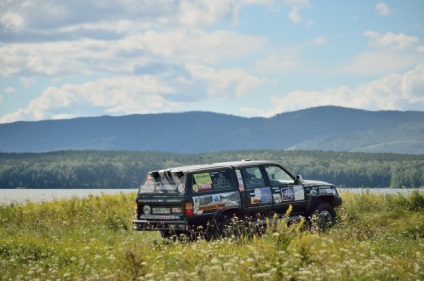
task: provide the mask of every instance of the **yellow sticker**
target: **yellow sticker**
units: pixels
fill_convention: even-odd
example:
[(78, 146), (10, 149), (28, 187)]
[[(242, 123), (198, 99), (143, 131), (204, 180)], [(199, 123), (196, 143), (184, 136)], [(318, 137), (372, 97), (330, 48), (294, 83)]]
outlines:
[(199, 188), (200, 187), (196, 184), (195, 183), (192, 187), (192, 188), (194, 192), (198, 192)]
[(198, 173), (200, 174), (195, 174), (193, 175), (195, 179), (197, 185), (203, 185), (212, 184), (212, 180), (209, 173)]

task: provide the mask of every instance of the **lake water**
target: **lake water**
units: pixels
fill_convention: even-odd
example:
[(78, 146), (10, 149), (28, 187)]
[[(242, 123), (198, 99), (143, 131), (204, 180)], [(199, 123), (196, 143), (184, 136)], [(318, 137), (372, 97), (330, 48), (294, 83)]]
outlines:
[(134, 193), (134, 199), (138, 189), (0, 189), (0, 205), (7, 205), (13, 203), (24, 203), (28, 201), (37, 202), (49, 201), (70, 198), (74, 197), (81, 198), (91, 195), (113, 194), (126, 193)]
[(416, 190), (423, 192), (424, 192), (424, 188), (412, 189), (390, 188), (338, 188), (338, 191), (345, 192), (363, 193), (368, 191), (372, 193), (383, 194), (395, 194), (399, 193), (406, 194)]
[[(50, 201), (75, 197), (82, 198), (89, 195), (113, 194), (126, 193), (133, 193), (135, 198), (135, 196), (137, 189), (0, 189), (0, 205), (7, 205), (13, 203), (24, 203), (28, 201), (37, 202)], [(340, 188), (337, 190), (344, 192), (353, 192), (358, 193), (365, 192), (368, 190), (373, 193), (389, 193), (393, 194), (400, 193), (407, 193), (412, 191), (414, 189), (403, 189), (381, 188), (368, 189), (360, 188)], [(422, 188), (418, 190), (424, 191)]]

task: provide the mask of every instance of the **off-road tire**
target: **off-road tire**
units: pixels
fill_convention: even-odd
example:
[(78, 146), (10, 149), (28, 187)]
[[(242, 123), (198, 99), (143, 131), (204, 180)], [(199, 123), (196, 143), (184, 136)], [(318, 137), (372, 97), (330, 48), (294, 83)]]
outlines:
[(336, 213), (334, 209), (330, 204), (326, 202), (321, 202), (317, 207), (314, 213), (317, 217), (317, 221), (318, 225), (321, 230), (325, 230), (334, 225), (336, 217)]

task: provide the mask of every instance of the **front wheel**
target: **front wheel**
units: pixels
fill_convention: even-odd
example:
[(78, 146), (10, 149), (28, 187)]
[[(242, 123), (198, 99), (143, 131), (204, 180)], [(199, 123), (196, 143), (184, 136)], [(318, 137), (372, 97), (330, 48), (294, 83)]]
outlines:
[(328, 203), (327, 202), (323, 202), (318, 205), (315, 211), (317, 223), (319, 228), (323, 230), (324, 230), (332, 226), (335, 222), (336, 214), (333, 207)]

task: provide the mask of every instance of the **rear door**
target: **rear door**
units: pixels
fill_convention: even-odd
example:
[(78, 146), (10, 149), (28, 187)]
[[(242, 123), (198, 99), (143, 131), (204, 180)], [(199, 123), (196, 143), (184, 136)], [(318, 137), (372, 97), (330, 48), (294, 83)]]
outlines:
[[(266, 213), (272, 210), (273, 199), (272, 198), (272, 192), (271, 187), (267, 185), (265, 176), (262, 167), (258, 165), (258, 166), (245, 167), (241, 167), (239, 172), (236, 171), (237, 174), (241, 174), (243, 181), (243, 188), (241, 191), (245, 213), (248, 215), (252, 215), (256, 213)], [(239, 186), (240, 184), (240, 178), (239, 180)]]
[(217, 169), (195, 172), (192, 175), (192, 183), (190, 192), (193, 199), (193, 203), (194, 215), (200, 216), (211, 216), (215, 211), (230, 208), (240, 208), (241, 204), (240, 195), (238, 191), (238, 186), (232, 170), (229, 168), (222, 168)]

